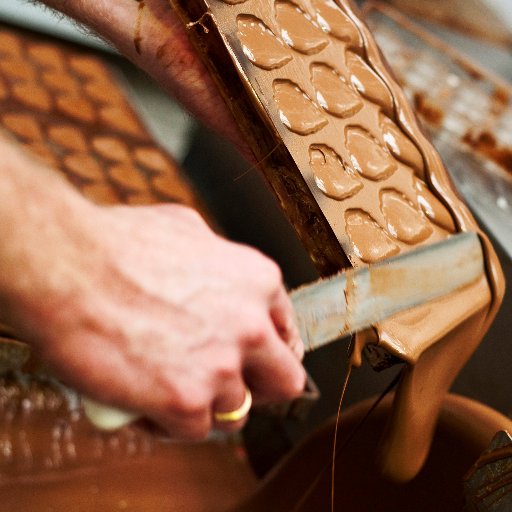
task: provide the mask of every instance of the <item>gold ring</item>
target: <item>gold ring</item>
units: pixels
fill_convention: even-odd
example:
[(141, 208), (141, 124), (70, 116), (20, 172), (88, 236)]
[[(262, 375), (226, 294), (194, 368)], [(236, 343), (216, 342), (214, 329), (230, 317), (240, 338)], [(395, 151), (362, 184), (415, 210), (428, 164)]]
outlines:
[(252, 405), (252, 395), (250, 390), (246, 386), (244, 401), (241, 406), (237, 409), (232, 411), (224, 412), (218, 412), (214, 413), (214, 417), (216, 421), (221, 422), (235, 422), (240, 420), (246, 417), (250, 410)]

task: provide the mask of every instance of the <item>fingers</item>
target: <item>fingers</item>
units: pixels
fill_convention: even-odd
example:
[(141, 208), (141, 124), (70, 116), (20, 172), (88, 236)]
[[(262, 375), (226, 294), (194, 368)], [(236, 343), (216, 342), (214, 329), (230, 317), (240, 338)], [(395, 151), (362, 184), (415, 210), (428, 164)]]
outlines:
[(199, 441), (205, 439), (212, 428), (211, 416), (209, 408), (205, 408), (201, 411), (198, 411), (192, 414), (174, 413), (161, 415), (161, 411), (155, 415), (151, 415), (151, 419), (155, 421), (171, 438), (194, 441)]
[[(233, 363), (229, 363), (229, 357), (225, 354), (215, 362), (211, 361), (212, 366), (218, 369), (212, 373), (212, 380), (192, 383), (188, 382), (187, 389), (196, 388), (204, 399), (199, 399), (189, 392), (183, 394), (183, 400), (172, 400), (172, 407), (166, 407), (167, 416), (156, 420), (174, 437), (195, 440), (203, 439), (212, 428), (226, 432), (239, 431), (247, 421), (253, 395), (255, 404), (275, 403), (291, 400), (302, 393), (307, 377), (298, 356), (287, 344), (300, 342), (294, 326), (279, 330), (287, 338), (286, 342), (278, 331), (272, 319), (268, 315), (256, 323), (258, 327), (250, 330), (249, 338), (243, 342), (242, 364), (233, 357)], [(276, 304), (275, 314), (280, 314), (290, 307), (284, 300), (278, 308)], [(217, 359), (218, 355), (212, 358)]]
[(276, 295), (270, 310), (270, 314), (275, 327), (279, 335), (288, 346), (297, 358), (302, 361), (304, 354), (304, 346), (298, 329), (296, 325), (294, 312), (292, 303), (284, 287), (281, 287)]
[[(252, 403), (252, 395), (242, 379), (241, 374), (222, 383), (220, 389), (216, 392), (216, 396), (195, 408), (187, 399), (179, 407), (174, 401), (171, 406), (157, 407), (157, 414), (152, 417), (170, 437), (195, 441), (204, 439), (213, 428), (226, 432), (234, 432), (240, 430), (247, 421)], [(161, 411), (166, 411), (162, 415)]]
[(254, 343), (247, 351), (243, 366), (244, 376), (249, 387), (253, 393), (255, 404), (270, 403), (292, 400), (302, 393), (306, 380), (306, 374), (301, 362), (279, 335), (270, 319), (265, 335), (260, 342)]
[(225, 383), (217, 399), (213, 402), (212, 411), (212, 423), (214, 428), (227, 432), (234, 432), (239, 430), (244, 426), (247, 421), (252, 400), (252, 394), (246, 386), (241, 378)]

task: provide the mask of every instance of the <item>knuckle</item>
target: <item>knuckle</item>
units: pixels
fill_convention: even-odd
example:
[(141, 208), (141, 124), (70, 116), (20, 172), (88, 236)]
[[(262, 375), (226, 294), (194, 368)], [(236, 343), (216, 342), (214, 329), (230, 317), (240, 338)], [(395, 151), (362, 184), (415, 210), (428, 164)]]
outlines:
[(264, 257), (262, 261), (259, 278), (262, 279), (268, 289), (272, 292), (276, 290), (281, 287), (282, 281), (282, 272), (280, 268), (277, 263), (272, 260), (268, 258)]
[(230, 381), (235, 379), (240, 373), (240, 362), (238, 357), (226, 356), (221, 358), (215, 372), (218, 381)]
[(245, 329), (245, 334), (246, 346), (251, 349), (259, 349), (266, 345), (270, 336), (268, 328), (265, 321), (252, 320), (246, 324)]
[(208, 407), (208, 401), (200, 393), (189, 390), (184, 392), (176, 392), (172, 398), (169, 409), (174, 414), (179, 417), (186, 419), (193, 419), (202, 416)]
[(247, 246), (248, 255), (252, 260), (252, 264), (255, 269), (254, 275), (258, 277), (258, 279), (265, 279), (266, 282), (273, 283), (280, 283), (282, 279), (282, 273), (278, 264), (270, 258), (256, 249)]
[(281, 284), (283, 277), (281, 269), (277, 263), (272, 260), (267, 260), (268, 270), (269, 274), (273, 279), (276, 283)]
[(193, 208), (179, 204), (173, 203), (161, 203), (150, 208), (157, 209), (163, 214), (167, 215), (169, 218), (174, 219), (178, 218), (185, 222), (196, 224), (204, 223), (203, 218), (198, 211)]
[(197, 223), (204, 223), (203, 217), (201, 215), (197, 210), (190, 208), (185, 208), (183, 211), (190, 221)]

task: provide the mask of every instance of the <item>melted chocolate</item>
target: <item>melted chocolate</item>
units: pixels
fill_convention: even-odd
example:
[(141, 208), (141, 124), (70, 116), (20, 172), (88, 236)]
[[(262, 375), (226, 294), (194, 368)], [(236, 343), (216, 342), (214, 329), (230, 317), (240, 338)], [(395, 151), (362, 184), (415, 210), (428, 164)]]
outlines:
[(493, 134), (486, 131), (484, 131), (476, 135), (470, 132), (465, 134), (462, 138), (462, 141), (472, 147), (477, 152), (490, 159), (510, 173), (512, 173), (512, 148), (509, 146), (502, 145), (497, 142), (496, 138)]
[[(286, 150), (274, 152), (261, 166), (321, 271), (332, 271), (326, 260), (333, 257), (337, 240), (354, 266), (378, 261), (391, 255), (445, 239), (457, 231), (478, 230), (477, 225), (454, 191), (439, 157), (422, 133), (402, 91), (390, 75), (372, 36), (347, 1), (293, 1), (248, 0), (237, 7), (218, 0), (171, 0), (185, 23), (193, 21), (206, 12), (210, 13), (209, 33), (195, 29), (190, 32), (203, 49), (207, 44), (211, 49), (205, 62), (213, 72), (227, 98), (232, 99), (235, 88), (241, 96), (229, 103), (253, 147), (257, 160), (261, 161), (275, 145), (284, 142)], [(490, 323), (503, 296), (503, 280), (497, 260), (489, 244), (484, 240), (488, 275), (462, 291), (395, 317), (376, 326), (379, 344), (409, 363), (396, 394), (391, 427), (387, 433), (382, 464), (388, 474), (398, 480), (408, 480), (417, 473), (426, 457), (441, 400), (459, 370), (476, 347)], [(246, 57), (245, 42), (238, 39), (235, 21), (239, 16), (254, 16), (292, 49), (292, 59), (280, 68), (266, 71)], [(347, 168), (357, 172), (362, 188), (346, 180)], [(355, 109), (354, 95), (358, 95), (363, 107)], [(230, 62), (235, 64), (233, 73), (225, 74)], [(331, 234), (325, 229), (324, 221), (328, 222)]]
[[(334, 511), (353, 512), (401, 511), (430, 512), (453, 512), (463, 510), (464, 503), (463, 488), (463, 475), (487, 445), (497, 429), (512, 428), (510, 420), (487, 407), (463, 397), (448, 395), (443, 402), (431, 451), (424, 467), (417, 477), (407, 484), (391, 482), (383, 477), (375, 461), (378, 457), (380, 436), (392, 407), (390, 397), (384, 400), (369, 417), (365, 416), (375, 399), (371, 399), (349, 408), (342, 416), (337, 437), (336, 466), (334, 477)], [(281, 511), (310, 512), (331, 509), (331, 467), (333, 456), (334, 421), (330, 421), (303, 442), (278, 466), (253, 495), (240, 507), (235, 508), (237, 512)]]
[(346, 231), (354, 247), (355, 254), (366, 263), (374, 263), (397, 254), (400, 250), (398, 246), (393, 242), (391, 238), (368, 213), (358, 210), (348, 210), (345, 216)]
[(136, 510), (142, 512), (154, 512), (164, 510), (176, 510), (222, 512), (236, 504), (254, 488), (254, 478), (249, 470), (243, 452), (238, 451), (235, 444), (215, 441), (201, 444), (187, 444), (170, 442), (135, 426), (126, 427), (114, 433), (107, 433), (95, 430), (82, 414), (77, 397), (53, 381), (41, 380), (24, 375), (17, 378), (8, 377), (0, 378), (0, 499), (3, 509), (12, 512), (39, 511), (63, 512), (78, 508), (84, 511)]
[(339, 156), (334, 150), (324, 145), (312, 145), (309, 150), (310, 156), (310, 165), (315, 177), (316, 186), (327, 196), (334, 199), (342, 200), (355, 194), (364, 186), (351, 169), (344, 165)]
[(360, 33), (344, 12), (340, 10), (333, 0), (312, 0), (316, 11), (316, 19), (321, 28), (332, 36), (353, 46), (358, 47), (362, 47), (362, 38)]
[[(259, 0), (229, 1), (174, 1), (187, 22), (185, 11), (199, 5), (213, 13), (204, 23), (216, 23), (206, 35), (201, 27), (192, 29), (199, 38), (216, 37), (218, 31), (232, 43), (224, 51), (244, 73), (238, 78), (250, 92), (246, 99), (259, 98), (251, 108), (250, 131), (258, 131), (262, 141), (284, 142), (293, 157), (284, 164), (271, 158), (269, 176), (279, 175), (280, 197), (306, 218), (300, 228), (317, 241), (316, 263), (323, 264), (320, 253), (342, 244), (355, 266), (375, 261), (422, 244), (445, 239), (454, 231), (477, 230), (476, 224), (455, 194), (439, 159), (420, 131), (403, 95), (388, 73), (371, 36), (346, 2), (329, 2), (271, 2)], [(390, 427), (383, 445), (383, 467), (394, 479), (405, 480), (415, 475), (426, 458), (441, 400), (457, 372), (474, 350), (492, 319), (503, 292), (503, 280), (493, 251), (485, 241), (488, 276), (460, 292), (398, 316), (375, 327), (380, 345), (409, 362), (396, 396)], [(78, 95), (70, 80), (64, 91), (51, 89), (49, 104), (34, 77), (37, 72), (28, 68), (22, 42), (10, 33), (0, 33), (1, 80), (10, 86), (4, 89), (3, 106), (15, 104), (21, 116), (29, 112), (23, 125), (12, 123), (23, 135), (17, 134), (21, 141), (49, 160), (53, 159), (68, 171), (85, 156), (66, 147), (54, 151), (41, 136), (41, 122), (31, 123), (37, 110), (47, 124), (72, 120), (80, 126), (88, 141), (99, 134), (90, 127), (99, 123), (106, 136), (126, 137), (131, 146), (144, 147), (149, 141), (126, 105), (100, 103), (97, 87)], [(55, 468), (68, 468), (78, 451), (76, 439), (81, 438), (66, 422), (73, 419), (67, 416), (42, 444), (42, 457), (26, 428), (17, 428), (2, 437), (2, 453), (12, 471), (29, 471), (28, 465), (46, 461)], [(134, 201), (148, 197), (129, 166), (123, 167), (122, 151), (112, 153), (109, 161), (97, 150), (93, 157), (104, 172), (104, 181), (80, 180), (82, 191), (104, 202)], [(106, 71), (96, 59), (65, 56), (66, 70), (78, 84), (106, 78)], [(328, 98), (324, 106), (319, 99), (311, 70), (327, 68)], [(168, 480), (167, 466), (158, 458), (137, 465), (130, 460), (129, 469), (123, 476), (149, 471), (153, 463)], [(339, 116), (343, 101), (335, 96), (336, 90), (352, 100), (357, 94), (363, 108)], [(316, 200), (332, 229), (327, 245), (320, 244), (318, 212)], [(145, 168), (153, 190), (169, 187), (170, 177)], [(33, 402), (45, 404), (43, 410), (62, 407), (60, 399), (35, 393)], [(251, 19), (257, 25), (248, 37), (239, 21)], [(48, 51), (46, 71), (59, 65), (54, 53)], [(270, 69), (267, 63), (282, 60), (283, 48), (292, 59)], [(29, 426), (55, 420), (51, 414), (47, 419), (28, 421)], [(109, 468), (98, 473), (102, 479), (117, 472)], [(5, 492), (7, 498), (20, 486), (19, 480)], [(95, 174), (94, 164), (90, 161), (84, 173)], [(31, 489), (41, 481), (29, 478), (27, 487)], [(372, 150), (364, 152), (360, 141), (367, 141)], [(365, 48), (357, 54), (349, 48), (359, 45)], [(62, 139), (62, 131), (56, 130), (53, 137)], [(34, 57), (40, 61), (43, 55), (39, 50)], [(109, 503), (107, 510), (121, 505)], [(3, 108), (1, 115), (12, 115)], [(258, 36), (266, 41), (256, 43)], [(111, 448), (118, 449), (117, 440)]]
[(353, 85), (358, 92), (365, 97), (379, 105), (383, 108), (385, 112), (393, 112), (393, 99), (391, 94), (382, 80), (374, 70), (358, 55), (353, 52), (349, 51), (346, 54), (346, 64), (350, 79)]
[(388, 231), (396, 238), (406, 243), (415, 244), (422, 242), (432, 234), (433, 229), (427, 220), (415, 206), (402, 194), (394, 190), (384, 190), (381, 195), (381, 209), (386, 219)]
[(328, 40), (315, 22), (303, 11), (299, 7), (288, 1), (280, 1), (275, 3), (276, 22), (280, 29), (281, 36), (285, 43), (294, 49), (305, 54), (312, 54), (317, 53), (323, 49), (328, 44)]
[(386, 145), (393, 155), (396, 158), (414, 169), (419, 177), (423, 179), (424, 173), (424, 164), (422, 155), (416, 146), (393, 121), (381, 113), (380, 124)]
[(351, 127), (347, 130), (346, 137), (346, 146), (355, 169), (364, 177), (373, 180), (382, 180), (388, 178), (396, 171), (398, 167), (396, 162), (383, 146), (382, 146), (367, 132), (360, 128)]
[(254, 16), (240, 15), (238, 18), (238, 30), (237, 34), (243, 48), (243, 52), (252, 63), (264, 69), (270, 70), (281, 67), (293, 59), (290, 50), (286, 48), (282, 41), (260, 20)]
[(426, 186), (424, 182), (420, 180), (415, 180), (415, 186), (417, 193), (417, 200), (422, 210), (432, 222), (451, 233), (455, 232), (456, 227), (452, 217), (446, 207), (441, 202)]
[(323, 115), (319, 109), (300, 87), (291, 81), (283, 80), (274, 81), (273, 87), (274, 91), (274, 98), (279, 110), (280, 118), (283, 124), (291, 131), (301, 135), (307, 135), (318, 131), (325, 126), (328, 122), (327, 118)]
[(348, 86), (343, 78), (332, 68), (323, 64), (313, 64), (311, 67), (311, 80), (316, 92), (316, 98), (319, 105), (332, 115), (343, 118), (352, 116), (362, 109), (364, 105), (357, 94)]
[(414, 94), (414, 98), (413, 99), (416, 112), (421, 116), (429, 123), (435, 126), (438, 126), (442, 124), (444, 118), (444, 114), (443, 110), (436, 105), (423, 94), (418, 92)]
[[(118, 202), (148, 204), (169, 200), (180, 200), (192, 205), (198, 205), (191, 192), (185, 193), (184, 186), (173, 162), (153, 141), (129, 105), (123, 91), (101, 60), (68, 44), (63, 44), (11, 28), (0, 27), (0, 126), (14, 136), (24, 147), (41, 158), (53, 168), (61, 171), (67, 179), (93, 201), (109, 204)], [(144, 2), (138, 2), (141, 10)]]

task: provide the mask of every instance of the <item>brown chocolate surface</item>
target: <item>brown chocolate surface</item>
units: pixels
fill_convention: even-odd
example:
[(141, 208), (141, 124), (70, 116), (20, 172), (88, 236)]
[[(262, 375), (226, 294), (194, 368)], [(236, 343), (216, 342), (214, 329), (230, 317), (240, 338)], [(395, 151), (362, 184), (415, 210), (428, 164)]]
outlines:
[(506, 171), (512, 174), (512, 149), (510, 146), (502, 145), (498, 142), (493, 134), (485, 131), (483, 131), (476, 135), (471, 132), (466, 133), (462, 138), (462, 141), (467, 144), (477, 152), (486, 157), (500, 166)]
[[(188, 2), (192, 14), (198, 6), (211, 8), (214, 17), (205, 18), (206, 25), (222, 15), (225, 22), (222, 35), (240, 71), (239, 86), (245, 89), (242, 125), (254, 132), (264, 158), (271, 149), (278, 148), (267, 161), (267, 174), (291, 219), (296, 223), (321, 270), (328, 273), (347, 263), (341, 246), (356, 266), (447, 237), (455, 231), (477, 228), (453, 191), (437, 156), (419, 130), (402, 94), (387, 72), (371, 37), (346, 3), (342, 10), (332, 1), (279, 2), (279, 25), (272, 3), (249, 0), (225, 3), (215, 0), (210, 2)], [(101, 202), (146, 202), (163, 197), (157, 193), (175, 184), (172, 164), (144, 135), (131, 109), (122, 101), (122, 94), (104, 94), (111, 77), (97, 59), (74, 54), (60, 45), (33, 44), (34, 39), (5, 28), (0, 34), (0, 67), (0, 116), (9, 132), (50, 163), (64, 171), (83, 192)], [(489, 282), (478, 282), (467, 290), (378, 326), (381, 345), (413, 363), (404, 374), (395, 405), (384, 466), (398, 479), (407, 479), (419, 469), (427, 451), (436, 416), (443, 395), (457, 371), (477, 345), (492, 316), (491, 300), (496, 308), (502, 293), (499, 269), (488, 247)], [(168, 497), (169, 463), (176, 451), (146, 460), (123, 462), (112, 457), (112, 466), (93, 465), (92, 476), (66, 468), (54, 479), (48, 467), (36, 478), (11, 477), (4, 489), (6, 499), (20, 510), (29, 510), (38, 489), (40, 500), (59, 493), (67, 500), (64, 511), (81, 495), (87, 508), (103, 510), (126, 506), (127, 484), (148, 471), (146, 509), (162, 510), (162, 488)], [(61, 446), (49, 457), (69, 457), (69, 429), (55, 431)], [(219, 51), (216, 26), (211, 24), (209, 53)], [(27, 425), (49, 432), (48, 419), (29, 419)], [(21, 434), (19, 460), (23, 465), (28, 453), (26, 438)], [(101, 497), (89, 496), (81, 484), (90, 485)], [(55, 445), (51, 435), (41, 445), (45, 451)], [(113, 491), (103, 492), (101, 485), (114, 482)], [(27, 100), (27, 91), (35, 86), (34, 100)], [(210, 504), (215, 491), (205, 486)], [(57, 79), (55, 73), (64, 73), (67, 79)], [(259, 84), (258, 92), (246, 79)], [(363, 142), (372, 151), (361, 151)], [(206, 37), (199, 26), (197, 36)], [(257, 99), (255, 109), (249, 98)], [(303, 30), (294, 30), (298, 21)], [(71, 141), (66, 133), (76, 133)], [(84, 140), (89, 151), (82, 151)]]
[(67, 512), (71, 510), (106, 512), (121, 510), (134, 510), (140, 512), (222, 512), (237, 503), (254, 488), (255, 480), (248, 466), (244, 452), (237, 443), (230, 441), (212, 441), (196, 444), (175, 443), (155, 436), (133, 425), (112, 434), (96, 430), (84, 417), (76, 397), (54, 382), (25, 376), (16, 378), (8, 377), (0, 378), (0, 501), (2, 510), (13, 512)]
[[(343, 264), (343, 253), (354, 266), (363, 265), (449, 237), (454, 231), (479, 230), (473, 219), (454, 191), (437, 153), (419, 129), (413, 113), (387, 67), (368, 29), (358, 18), (348, 1), (334, 2), (330, 0), (290, 1), (246, 0), (235, 5), (219, 0), (172, 1), (201, 51), (253, 149), (261, 167), (320, 270), (327, 274)], [(376, 327), (381, 346), (410, 363), (402, 378), (384, 450), (383, 468), (396, 479), (407, 480), (415, 475), (425, 459), (442, 397), (460, 368), (478, 345), (503, 295), (503, 280), (495, 255), (486, 242), (488, 275), (461, 292), (392, 318)], [(191, 23), (202, 18), (201, 28)]]
[[(463, 479), (464, 475), (488, 444), (498, 430), (512, 427), (512, 421), (485, 406), (461, 396), (447, 395), (443, 401), (431, 451), (423, 468), (415, 479), (405, 484), (393, 483), (383, 477), (378, 466), (375, 462), (378, 457), (380, 435), (392, 408), (390, 396), (384, 400), (362, 425), (361, 422), (374, 400), (370, 399), (350, 408), (342, 414), (338, 435), (334, 481), (334, 510), (341, 512), (462, 512), (464, 505)], [(285, 511), (304, 512), (331, 511), (331, 464), (333, 453), (334, 420), (331, 420), (302, 443), (267, 476), (256, 491), (242, 505), (234, 508), (235, 512), (280, 512)]]

